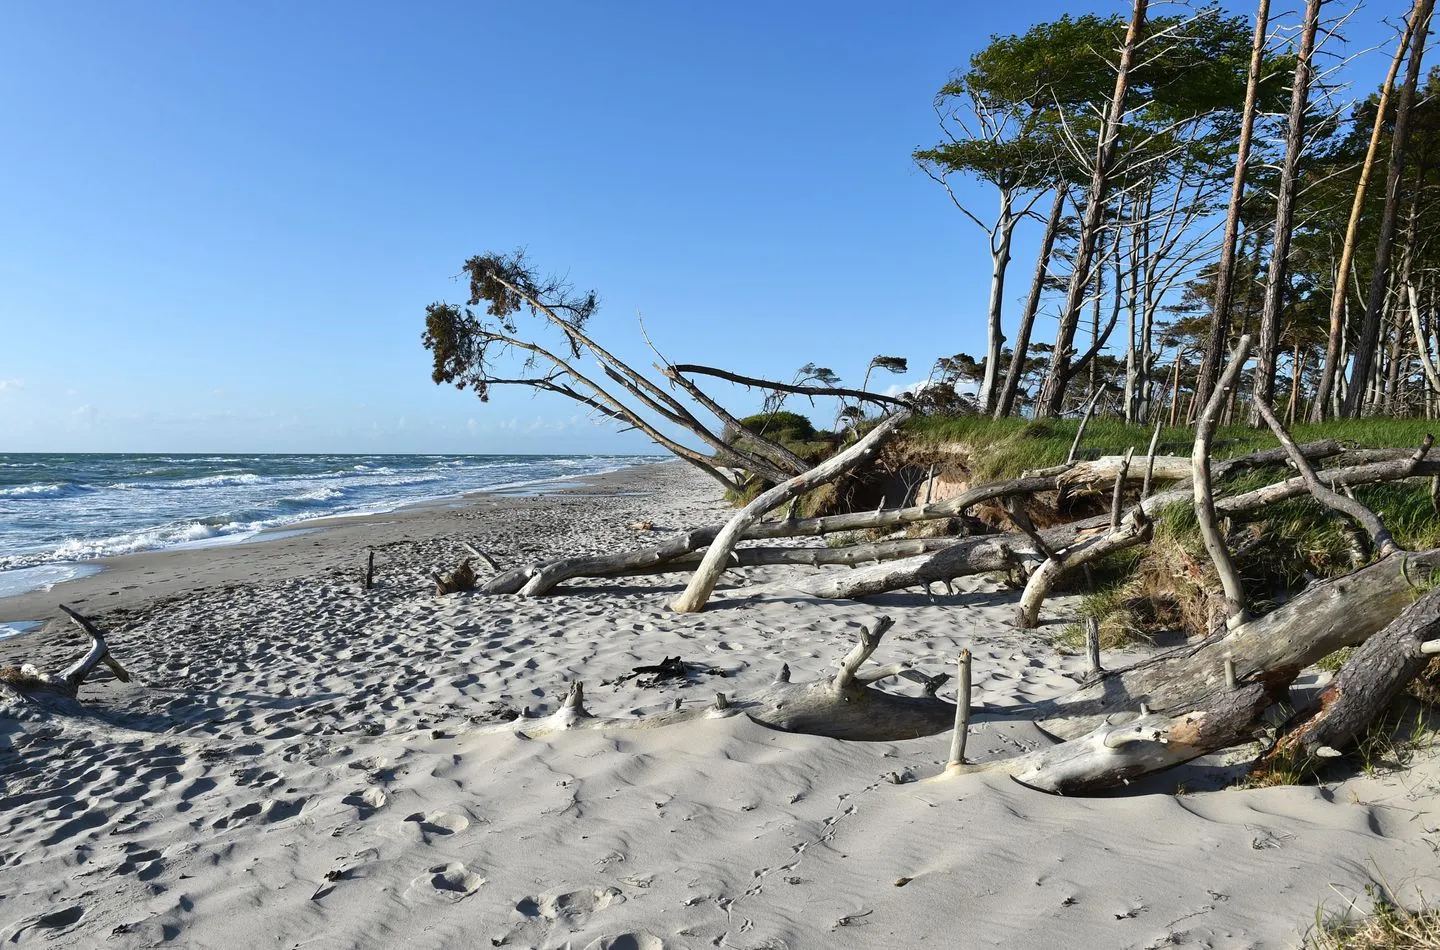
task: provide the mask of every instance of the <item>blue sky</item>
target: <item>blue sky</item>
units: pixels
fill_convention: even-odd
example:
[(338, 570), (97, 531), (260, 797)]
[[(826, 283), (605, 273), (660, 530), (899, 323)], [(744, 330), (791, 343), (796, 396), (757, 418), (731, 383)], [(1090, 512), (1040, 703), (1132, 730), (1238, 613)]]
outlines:
[[(983, 237), (909, 161), (911, 149), (937, 140), (932, 94), (993, 33), (1014, 33), (1064, 12), (1115, 12), (1119, 4), (957, 3), (952, 4), (540, 2), (534, 3), (8, 2), (0, 15), (0, 451), (342, 451), (529, 452), (648, 451), (649, 442), (594, 423), (564, 399), (508, 391), (488, 403), (429, 381), (429, 355), (419, 344), (425, 304), (464, 296), (454, 276), (469, 254), (525, 246), (534, 261), (602, 294), (594, 332), (620, 354), (648, 366), (635, 315), (669, 357), (782, 378), (813, 359), (857, 382), (874, 353), (908, 356), (918, 377), (939, 354), (981, 351), (988, 264)], [(1381, 39), (1409, 4), (1371, 2), (1347, 30), (1353, 49)], [(1031, 243), (1021, 240), (1008, 297), (1013, 312), (1029, 278)], [(1384, 50), (1357, 67), (1372, 87), (1386, 68)], [(716, 390), (738, 410), (753, 409), (756, 396)]]

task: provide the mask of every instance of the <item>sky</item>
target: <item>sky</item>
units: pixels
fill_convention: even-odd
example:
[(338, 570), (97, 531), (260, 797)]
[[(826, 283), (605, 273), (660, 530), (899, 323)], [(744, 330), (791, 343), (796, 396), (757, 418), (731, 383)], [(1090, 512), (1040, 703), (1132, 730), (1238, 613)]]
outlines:
[[(524, 247), (534, 264), (602, 297), (592, 332), (621, 357), (649, 366), (637, 318), (667, 358), (781, 379), (813, 360), (855, 385), (876, 353), (908, 357), (913, 382), (942, 354), (982, 352), (989, 265), (984, 236), (910, 160), (911, 150), (940, 140), (931, 100), (940, 86), (995, 34), (1012, 34), (1067, 12), (1125, 12), (1119, 3), (918, 3), (438, 2), (213, 2), (0, 0), (0, 452), (651, 452), (655, 447), (551, 394), (499, 390), (490, 402), (430, 381), (430, 356), (419, 342), (427, 303), (465, 298), (456, 276), (469, 255)], [(1374, 0), (1345, 26), (1351, 53), (1388, 39), (1408, 3)], [(1028, 284), (1034, 237), (1019, 240), (1007, 306), (1013, 313)], [(1390, 53), (1383, 49), (1356, 62), (1357, 85), (1378, 86)], [(715, 394), (741, 414), (758, 408), (757, 394), (715, 386)], [(979, 185), (960, 194), (985, 212), (996, 200)], [(799, 405), (825, 426), (834, 408)]]

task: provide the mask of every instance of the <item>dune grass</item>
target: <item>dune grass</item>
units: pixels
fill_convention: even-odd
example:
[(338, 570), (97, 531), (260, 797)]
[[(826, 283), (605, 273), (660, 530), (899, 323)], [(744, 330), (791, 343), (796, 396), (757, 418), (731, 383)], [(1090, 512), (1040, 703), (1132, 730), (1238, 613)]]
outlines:
[[(911, 419), (904, 431), (915, 444), (961, 443), (983, 449), (972, 457), (972, 477), (978, 483), (1014, 477), (1022, 472), (1064, 462), (1079, 423), (1076, 419), (993, 419), (973, 416), (953, 417), (928, 416)], [(1300, 443), (1329, 438), (1362, 448), (1417, 446), (1426, 433), (1440, 428), (1434, 420), (1369, 418), (1297, 425), (1291, 432)], [(1128, 425), (1117, 418), (1092, 418), (1086, 429), (1080, 452), (1081, 458), (1123, 454), (1128, 447), (1144, 454), (1152, 433), (1148, 427)], [(1213, 443), (1214, 458), (1227, 458), (1277, 446), (1278, 442), (1268, 430), (1234, 425), (1220, 428)], [(1188, 456), (1194, 439), (1193, 427), (1166, 427), (1161, 430), (1159, 453)]]

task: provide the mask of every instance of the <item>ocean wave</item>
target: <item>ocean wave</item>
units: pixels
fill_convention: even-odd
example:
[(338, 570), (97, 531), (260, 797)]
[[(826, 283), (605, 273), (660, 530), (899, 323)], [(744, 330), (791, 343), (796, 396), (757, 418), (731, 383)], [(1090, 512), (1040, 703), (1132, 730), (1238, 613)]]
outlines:
[(270, 480), (265, 477), (254, 473), (229, 473), (193, 478), (162, 481), (134, 481), (118, 482), (108, 487), (120, 490), (158, 490), (233, 487), (262, 484)]
[(58, 498), (89, 491), (88, 487), (71, 483), (58, 483), (54, 484), (41, 484), (23, 485), (6, 488), (0, 488), (0, 498)]
[[(45, 499), (73, 493), (86, 496), (41, 506), (45, 524), (0, 525), (0, 571), (63, 561), (81, 561), (180, 546), (202, 546), (243, 541), (266, 528), (286, 526), (313, 519), (378, 513), (409, 505), (481, 491), (505, 490), (608, 471), (641, 461), (635, 457), (598, 455), (580, 459), (561, 457), (349, 457), (319, 456), (255, 460), (243, 458), (220, 473), (191, 469), (186, 478), (145, 477), (155, 469), (156, 457), (137, 459), (126, 467), (107, 460), (90, 474), (60, 470), (31, 484), (0, 488), (0, 500), (28, 508), (28, 499)], [(77, 464), (65, 459), (65, 469)]]
[(330, 486), (322, 486), (317, 488), (286, 497), (281, 501), (296, 502), (318, 502), (332, 500), (346, 495), (343, 489)]

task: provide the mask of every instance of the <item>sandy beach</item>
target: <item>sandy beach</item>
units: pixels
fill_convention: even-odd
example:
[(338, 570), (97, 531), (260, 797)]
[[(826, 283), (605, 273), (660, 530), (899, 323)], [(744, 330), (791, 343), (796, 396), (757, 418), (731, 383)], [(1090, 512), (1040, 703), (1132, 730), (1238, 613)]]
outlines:
[[(977, 716), (969, 754), (982, 760), (1049, 741), (1031, 723), (1006, 717), (1004, 707), (1071, 689), (1084, 661), (1056, 650), (1056, 624), (1024, 632), (1011, 623), (1017, 594), (984, 577), (959, 580), (953, 594), (906, 591), (859, 603), (757, 593), (803, 567), (752, 569), (729, 574), (705, 612), (679, 616), (665, 607), (686, 579), (678, 574), (573, 584), (546, 597), (434, 595), (428, 572), (455, 566), (470, 541), (508, 566), (565, 554), (618, 550), (652, 538), (629, 525), (648, 519), (659, 533), (720, 522), (729, 511), (712, 484), (679, 463), (631, 468), (541, 496), (489, 495), (327, 524), (264, 542), (113, 558), (101, 574), (0, 601), (0, 620), (49, 620), (45, 628), (0, 644), (0, 663), (59, 668), (83, 650), (83, 637), (56, 618), (63, 602), (96, 618), (135, 680), (123, 685), (103, 669), (82, 688), (79, 707), (0, 706), (0, 941), (19, 946), (753, 948), (913, 947), (1296, 947), (1320, 913), (1370, 909), (1365, 886), (1378, 881), (1401, 898), (1440, 893), (1440, 770), (1433, 748), (1404, 771), (1377, 770), (1321, 786), (1216, 790), (1232, 773), (1204, 760), (1105, 798), (1055, 798), (998, 777), (970, 776), (930, 784), (948, 754), (948, 735), (901, 742), (851, 743), (769, 730), (740, 716), (647, 729), (606, 729), (524, 739), (501, 727), (509, 716), (554, 712), (572, 679), (583, 679), (592, 713), (633, 717), (761, 688), (787, 663), (796, 681), (828, 676), (863, 625), (886, 613), (897, 622), (874, 659), (948, 671), (961, 647), (974, 651)], [(692, 674), (650, 686), (627, 673), (678, 655)], [(377, 585), (362, 592), (359, 571), (367, 548), (376, 550)]]

